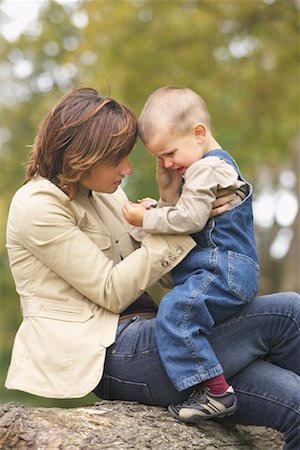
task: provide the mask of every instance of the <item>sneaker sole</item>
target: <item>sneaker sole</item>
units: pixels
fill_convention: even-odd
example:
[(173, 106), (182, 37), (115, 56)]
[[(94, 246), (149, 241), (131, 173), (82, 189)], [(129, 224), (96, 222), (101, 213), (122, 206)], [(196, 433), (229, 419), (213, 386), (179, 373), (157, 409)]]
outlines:
[(186, 423), (190, 423), (194, 424), (202, 422), (208, 420), (212, 419), (221, 418), (232, 415), (236, 412), (237, 408), (237, 401), (235, 401), (235, 403), (229, 408), (224, 411), (222, 411), (218, 413), (211, 414), (207, 416), (194, 415), (187, 419), (183, 419), (178, 416), (175, 411), (173, 411), (171, 405), (168, 409), (169, 413), (175, 418), (180, 421)]

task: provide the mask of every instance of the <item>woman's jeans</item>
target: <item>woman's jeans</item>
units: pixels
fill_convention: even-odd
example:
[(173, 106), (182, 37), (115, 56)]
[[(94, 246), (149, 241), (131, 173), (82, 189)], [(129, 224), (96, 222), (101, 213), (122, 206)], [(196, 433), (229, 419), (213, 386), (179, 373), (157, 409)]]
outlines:
[[(285, 450), (299, 450), (300, 446), (300, 296), (295, 293), (280, 293), (255, 298), (252, 302), (242, 307), (239, 312), (215, 327), (209, 340), (224, 370), (225, 375), (235, 389), (238, 399), (238, 411), (229, 419), (236, 423), (268, 426), (285, 433), (286, 443)], [(142, 320), (137, 317), (119, 324), (117, 340), (108, 350), (103, 378), (94, 393), (103, 399), (135, 401), (151, 405), (165, 406), (184, 401), (193, 389), (178, 392), (172, 384), (165, 371), (160, 359), (155, 338), (155, 320)]]

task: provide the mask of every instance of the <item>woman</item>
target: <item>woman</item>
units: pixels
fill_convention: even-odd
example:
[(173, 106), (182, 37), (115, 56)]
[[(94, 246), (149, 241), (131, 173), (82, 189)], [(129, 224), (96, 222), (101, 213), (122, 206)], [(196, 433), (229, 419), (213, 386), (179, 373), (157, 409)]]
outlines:
[[(183, 401), (192, 391), (177, 392), (168, 378), (160, 361), (154, 335), (156, 306), (145, 290), (176, 266), (196, 244), (189, 236), (165, 235), (146, 235), (139, 244), (130, 236), (136, 234), (122, 217), (122, 207), (127, 199), (119, 185), (124, 177), (133, 173), (128, 157), (137, 137), (137, 120), (130, 110), (112, 99), (100, 97), (94, 89), (83, 88), (72, 92), (63, 97), (41, 125), (28, 164), (25, 183), (12, 199), (7, 228), (7, 246), (11, 268), (21, 302), (24, 319), (16, 335), (6, 386), (46, 397), (63, 398), (81, 397), (93, 390), (100, 398), (129, 400), (163, 406)], [(295, 449), (299, 443), (300, 374), (300, 303), (298, 294), (288, 293), (260, 297), (242, 309), (240, 313), (216, 327), (211, 338), (211, 343), (238, 397), (239, 410), (232, 418), (235, 422), (270, 426), (286, 433), (286, 449)], [(158, 172), (161, 198), (170, 204), (178, 178), (160, 165)], [(264, 360), (267, 355), (272, 363)]]

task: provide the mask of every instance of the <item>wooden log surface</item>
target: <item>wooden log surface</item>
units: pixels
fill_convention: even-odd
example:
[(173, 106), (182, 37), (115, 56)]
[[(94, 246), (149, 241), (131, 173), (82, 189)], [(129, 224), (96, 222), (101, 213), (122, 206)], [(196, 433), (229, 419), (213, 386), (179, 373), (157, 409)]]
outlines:
[(125, 450), (129, 449), (142, 450), (150, 449), (161, 450), (189, 450), (193, 449), (202, 450), (278, 450), (283, 448), (283, 439), (281, 433), (262, 427), (235, 425), (227, 423), (223, 420), (206, 422), (198, 425), (186, 425), (171, 417), (165, 409), (127, 402), (119, 402), (101, 401), (93, 406), (67, 409), (55, 408), (29, 407), (14, 403), (7, 403), (0, 406), (0, 450), (7, 450), (13, 449), (20, 450)]

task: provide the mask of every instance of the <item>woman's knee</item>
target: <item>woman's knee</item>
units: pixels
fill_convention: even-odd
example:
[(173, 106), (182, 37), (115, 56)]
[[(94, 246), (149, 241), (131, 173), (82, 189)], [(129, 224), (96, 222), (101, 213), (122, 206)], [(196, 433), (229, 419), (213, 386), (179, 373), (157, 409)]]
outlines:
[[(278, 313), (288, 319), (290, 324), (292, 322), (294, 330), (299, 334), (300, 332), (300, 295), (295, 292), (283, 292), (285, 293), (271, 294), (268, 297), (275, 300), (274, 301), (275, 308), (277, 308), (277, 313)], [(300, 346), (299, 349), (300, 352)]]
[(267, 294), (269, 295), (262, 296), (263, 300), (266, 300), (270, 302), (275, 306), (281, 309), (281, 308), (285, 309), (286, 308), (290, 309), (295, 315), (299, 316), (300, 314), (300, 295), (295, 292), (292, 291), (288, 292), (284, 292), (272, 294)]

